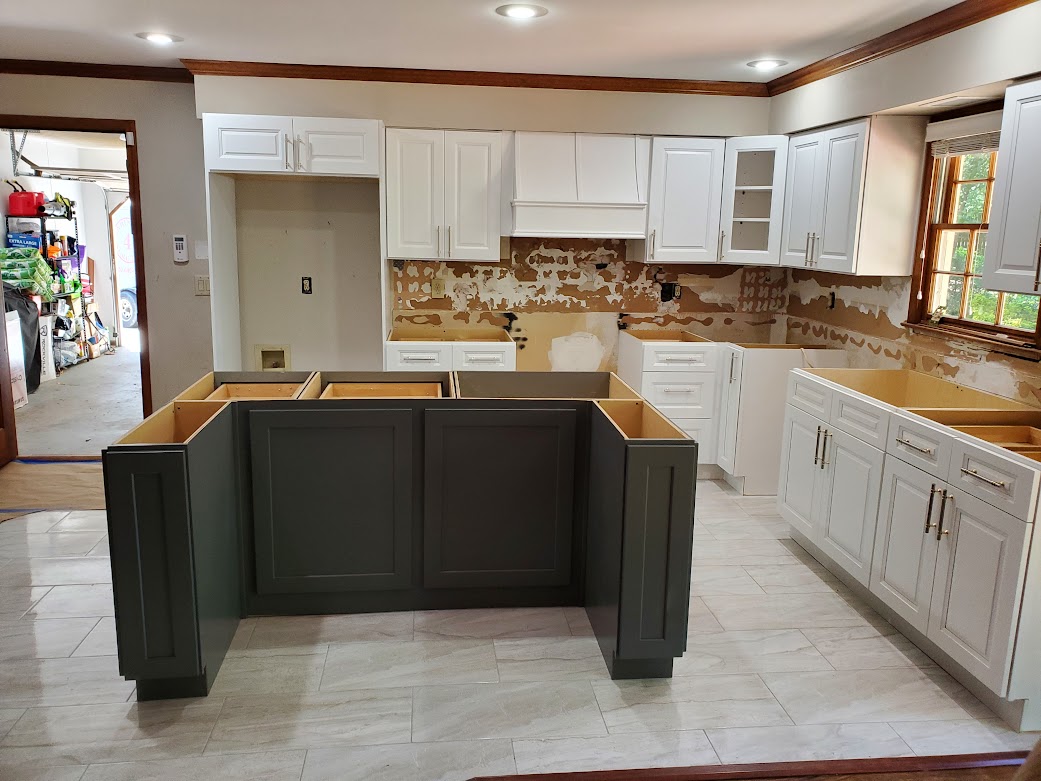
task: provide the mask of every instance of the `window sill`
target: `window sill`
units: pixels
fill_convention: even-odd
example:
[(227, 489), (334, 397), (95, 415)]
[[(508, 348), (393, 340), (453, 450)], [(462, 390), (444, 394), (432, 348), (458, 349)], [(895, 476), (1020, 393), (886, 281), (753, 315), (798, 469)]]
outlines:
[(994, 352), (1034, 362), (1041, 362), (1041, 349), (1017, 343), (1010, 338), (988, 335), (980, 332), (949, 325), (925, 323), (915, 323), (905, 322), (901, 324), (914, 333), (920, 333), (944, 339), (955, 339), (976, 343)]

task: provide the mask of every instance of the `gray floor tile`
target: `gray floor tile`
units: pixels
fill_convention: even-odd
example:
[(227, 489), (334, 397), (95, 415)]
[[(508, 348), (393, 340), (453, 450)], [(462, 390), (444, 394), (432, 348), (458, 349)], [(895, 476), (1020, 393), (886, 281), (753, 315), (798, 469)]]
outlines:
[(829, 663), (799, 630), (745, 630), (693, 635), (688, 641), (686, 654), (674, 661), (674, 676), (682, 676), (704, 674), (753, 673), (769, 671), (808, 671), (833, 669)]
[(475, 739), (605, 735), (607, 731), (588, 682), (555, 682), (550, 687), (540, 682), (419, 687), (414, 690), (413, 740), (419, 742), (470, 740)]
[(546, 608), (481, 609), (465, 610), (422, 611), (416, 613), (415, 624), (416, 639), (428, 639), (440, 637), (482, 638), (487, 639), (529, 637), (571, 637), (571, 632), (562, 607)]
[(889, 725), (882, 723), (868, 724), (834, 724), (830, 725), (758, 727), (708, 730), (709, 739), (724, 764), (745, 764), (904, 756), (912, 755), (911, 750)]
[(478, 682), (494, 682), (499, 680), (496, 664), (495, 650), (491, 640), (441, 639), (400, 642), (356, 643), (330, 646), (320, 687), (323, 691)]
[(833, 628), (807, 628), (803, 632), (835, 669), (875, 669), (893, 667), (929, 667), (935, 664), (928, 656), (891, 626), (880, 630), (873, 627)]
[(10, 620), (17, 619), (30, 610), (30, 608), (46, 595), (50, 588), (46, 586), (40, 587), (27, 587), (0, 587), (0, 620)]
[(924, 756), (969, 753), (981, 753), (1029, 750), (1041, 740), (1041, 732), (1019, 733), (1012, 730), (998, 718), (988, 719), (971, 719), (950, 721), (895, 722), (890, 725), (917, 755)]
[(55, 532), (60, 531), (99, 531), (106, 534), (108, 530), (106, 510), (82, 510), (71, 512), (49, 531)]
[(317, 692), (319, 687), (325, 663), (325, 653), (317, 654), (298, 654), (255, 656), (227, 656), (224, 661), (211, 689), (211, 694), (220, 695), (277, 694), (293, 695)]
[(572, 635), (578, 637), (583, 637), (594, 636), (594, 632), (584, 607), (578, 607), (570, 606), (563, 608), (564, 614)]
[(789, 565), (754, 565), (746, 567), (746, 571), (765, 592), (772, 594), (833, 593), (838, 581), (821, 567), (813, 568), (796, 561)]
[(79, 781), (87, 769), (86, 766), (66, 766), (64, 767), (35, 767), (9, 768), (3, 769), (2, 778), (6, 781)]
[(763, 590), (747, 573), (743, 567), (735, 566), (696, 565), (692, 567), (691, 594), (699, 596), (720, 595), (732, 595), (765, 594)]
[(111, 583), (111, 566), (108, 560), (97, 557), (45, 557), (41, 558), (24, 559), (12, 563), (0, 571), (0, 586), (38, 586), (85, 585)]
[(361, 746), (354, 748), (309, 749), (302, 781), (467, 781), (475, 776), (496, 775), (513, 775), (516, 771), (512, 745), (509, 740), (484, 740), (476, 741), (376, 746)]
[(523, 638), (494, 640), (494, 649), (501, 681), (540, 681), (605, 679), (610, 677), (599, 645), (595, 637), (585, 638)]
[(688, 626), (688, 637), (693, 637), (701, 634), (725, 631), (723, 627), (718, 621), (701, 597), (691, 597), (689, 605)]
[(252, 650), (338, 643), (413, 640), (413, 614), (408, 612), (342, 615), (266, 617), (257, 618), (246, 647)]
[(94, 656), (109, 656), (118, 654), (115, 619), (110, 617), (100, 618), (97, 624), (73, 653), (73, 657)]
[(222, 756), (208, 756), (182, 759), (91, 765), (83, 777), (83, 781), (198, 781), (202, 779), (219, 779), (223, 781), (299, 781), (306, 751), (278, 751), (272, 752)]
[(134, 683), (126, 681), (119, 675), (117, 662), (114, 657), (86, 657), (84, 658), (50, 659), (8, 662), (0, 666), (0, 707), (25, 707), (37, 705), (85, 705), (125, 702), (134, 689)]
[(0, 523), (0, 535), (20, 533), (20, 534), (39, 533), (45, 533), (54, 527), (59, 522), (68, 515), (68, 511), (60, 510), (58, 511), (44, 511), (26, 514)]
[(545, 739), (539, 740), (514, 740), (514, 750), (518, 772), (523, 774), (575, 772), (645, 768), (693, 766), (718, 764), (718, 759), (704, 732), (700, 730), (679, 730), (674, 731), (613, 735), (602, 737)]
[(722, 626), (728, 630), (755, 629), (798, 629), (812, 627), (844, 627), (868, 625), (868, 620), (841, 597), (834, 594), (802, 594), (796, 599), (783, 595), (747, 596), (710, 596), (704, 598), (705, 603)]
[(95, 618), (47, 619), (34, 620), (30, 617), (17, 620), (0, 620), (0, 661), (43, 659), (44, 658), (61, 658), (70, 656), (96, 625), (99, 619)]
[(54, 586), (40, 601), (35, 604), (27, 614), (40, 618), (101, 617), (114, 615), (114, 604), (111, 584), (104, 583), (91, 585)]
[(774, 565), (794, 564), (798, 561), (790, 550), (779, 540), (771, 539), (767, 540), (744, 540), (738, 541), (716, 540), (712, 542), (703, 541), (693, 547), (693, 563), (695, 567), (699, 565), (731, 566)]
[(28, 534), (15, 536), (10, 534), (0, 535), (0, 557), (12, 558), (70, 556), (80, 556), (85, 555), (100, 542), (104, 534), (99, 532), (52, 532), (42, 534)]
[(1, 740), (25, 712), (26, 708), (0, 708), (0, 738)]

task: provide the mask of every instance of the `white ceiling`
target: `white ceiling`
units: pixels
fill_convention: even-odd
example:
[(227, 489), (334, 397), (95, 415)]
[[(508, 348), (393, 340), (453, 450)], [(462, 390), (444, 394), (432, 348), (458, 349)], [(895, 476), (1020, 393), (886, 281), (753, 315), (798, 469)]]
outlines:
[[(50, 0), (37, 11), (14, 0), (0, 4), (0, 57), (137, 65), (176, 66), (179, 58), (615, 76), (765, 81), (954, 5), (956, 0), (535, 0), (549, 9), (548, 16), (523, 23), (495, 15), (496, 0), (65, 0)], [(184, 42), (161, 49), (134, 36), (135, 32), (164, 31), (183, 37)], [(747, 68), (745, 62), (766, 56), (789, 60), (787, 68), (766, 74)]]

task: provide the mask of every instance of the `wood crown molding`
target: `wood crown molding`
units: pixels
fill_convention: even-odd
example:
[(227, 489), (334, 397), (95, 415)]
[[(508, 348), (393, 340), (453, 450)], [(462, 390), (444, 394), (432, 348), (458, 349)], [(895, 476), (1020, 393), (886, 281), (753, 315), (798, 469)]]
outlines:
[(0, 59), (0, 74), (35, 75), (113, 79), (177, 83), (193, 83), (192, 74), (185, 68), (120, 65), (34, 60)]
[(274, 78), (340, 80), (470, 86), (626, 92), (753, 97), (769, 97), (765, 83), (717, 81), (518, 73), (479, 71), (442, 70), (299, 64), (183, 59), (183, 63), (193, 76), (240, 76)]
[(1038, 0), (964, 0), (964, 1), (920, 20), (781, 76), (767, 83), (769, 95), (774, 96), (848, 70), (1002, 14), (1033, 3)]

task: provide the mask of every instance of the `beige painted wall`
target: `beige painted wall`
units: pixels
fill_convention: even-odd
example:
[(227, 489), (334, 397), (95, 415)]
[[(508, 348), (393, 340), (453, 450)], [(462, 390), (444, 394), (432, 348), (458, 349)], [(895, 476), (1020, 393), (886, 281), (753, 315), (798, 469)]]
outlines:
[[(12, 114), (131, 119), (137, 121), (148, 302), (148, 337), (150, 350), (153, 403), (156, 408), (211, 368), (209, 298), (194, 296), (194, 274), (208, 274), (208, 261), (194, 258), (194, 241), (206, 239), (206, 224), (201, 123), (195, 116), (192, 85), (42, 76), (0, 75), (0, 112)], [(171, 235), (182, 232), (188, 234), (192, 260), (184, 266), (173, 265)]]
[(980, 86), (1041, 72), (1041, 48), (1037, 40), (1041, 25), (1041, 3), (1034, 3), (845, 72), (771, 98), (770, 133), (788, 133), (859, 117)]
[(454, 129), (527, 130), (685, 135), (751, 135), (767, 133), (770, 100), (763, 98), (484, 87), (319, 80), (201, 76), (195, 82), (198, 113), (245, 113), (302, 116), (342, 116), (382, 119), (388, 127), (424, 127)]

